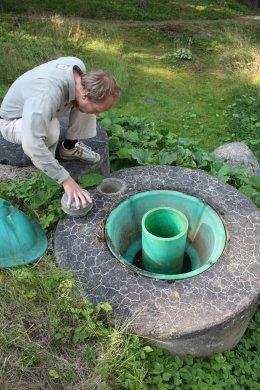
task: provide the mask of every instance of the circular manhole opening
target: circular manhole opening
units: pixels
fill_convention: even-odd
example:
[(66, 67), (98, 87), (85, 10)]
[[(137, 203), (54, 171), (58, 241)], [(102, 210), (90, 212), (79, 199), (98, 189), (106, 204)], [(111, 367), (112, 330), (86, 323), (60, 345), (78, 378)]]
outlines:
[(119, 195), (123, 193), (125, 191), (126, 187), (126, 183), (122, 180), (115, 178), (105, 178), (97, 188), (98, 191), (101, 195), (106, 196), (110, 196)]
[[(155, 190), (136, 194), (120, 203), (110, 214), (106, 222), (105, 229), (105, 235), (108, 246), (113, 255), (122, 263), (141, 275), (156, 279), (173, 280), (189, 278), (197, 275), (211, 267), (217, 261), (224, 249), (226, 240), (226, 232), (222, 221), (214, 209), (198, 198), (177, 191), (159, 190)], [(155, 208), (169, 208), (177, 210), (185, 215), (188, 221), (188, 227), (186, 243), (184, 247), (182, 267), (179, 273), (164, 272), (165, 268), (158, 268), (154, 272), (154, 268), (149, 267), (144, 260), (144, 251), (142, 237), (142, 220), (146, 213)], [(164, 246), (161, 250), (162, 255), (167, 250)]]

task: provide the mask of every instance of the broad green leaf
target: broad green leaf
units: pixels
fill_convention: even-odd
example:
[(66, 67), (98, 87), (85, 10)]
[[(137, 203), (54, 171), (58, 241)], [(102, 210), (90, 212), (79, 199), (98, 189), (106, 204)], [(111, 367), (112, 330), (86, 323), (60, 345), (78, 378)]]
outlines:
[(148, 163), (149, 161), (149, 153), (146, 149), (134, 148), (129, 151), (129, 152), (133, 159), (137, 160), (140, 165), (143, 165)]
[(42, 175), (43, 180), (47, 187), (54, 187), (58, 189), (60, 188), (60, 185), (54, 180), (45, 174)]
[(178, 158), (177, 153), (173, 152), (162, 152), (164, 153), (159, 153), (158, 158), (158, 163), (164, 165), (168, 165), (172, 164), (172, 163), (177, 161)]
[(121, 159), (129, 159), (130, 156), (131, 158), (130, 149), (127, 147), (123, 147), (119, 149), (118, 149), (116, 153), (117, 157)]
[(144, 351), (142, 350), (140, 353), (140, 358), (144, 360), (145, 358), (146, 360), (146, 355)]
[(140, 140), (138, 134), (138, 132), (136, 131), (128, 131), (124, 133), (124, 137), (127, 141), (135, 143), (138, 143)]
[(163, 364), (159, 363), (160, 362), (155, 362), (153, 366), (153, 370), (152, 372), (156, 374), (159, 374), (163, 372), (164, 371), (164, 367)]
[(172, 376), (171, 373), (166, 372), (165, 371), (162, 375), (163, 380), (165, 381), (169, 381)]
[(155, 375), (157, 376), (153, 376), (152, 379), (151, 383), (158, 385), (161, 383), (162, 383), (162, 377), (159, 375)]
[(187, 365), (192, 366), (194, 361), (192, 356), (190, 355), (188, 355), (185, 359), (185, 360), (187, 364)]
[(193, 146), (195, 142), (188, 138), (178, 138), (177, 142), (178, 144), (186, 147)]
[(181, 378), (185, 379), (188, 382), (192, 381), (192, 375), (190, 371), (191, 370), (185, 367), (181, 367), (183, 368), (180, 368), (180, 374)]
[(149, 347), (151, 346), (146, 346), (142, 349), (147, 353), (149, 353), (153, 351), (153, 348)]
[(101, 303), (97, 305), (97, 307), (107, 313), (112, 311), (112, 306), (107, 302), (103, 302), (105, 303)]
[(110, 118), (106, 117), (105, 118), (101, 120), (101, 122), (102, 126), (106, 129), (109, 129), (111, 126), (112, 122)]
[(125, 118), (123, 117), (113, 117), (113, 124), (118, 124), (122, 125), (125, 121)]
[(75, 343), (84, 341), (87, 338), (92, 335), (91, 334), (90, 331), (87, 330), (81, 327), (79, 327), (74, 330), (73, 341)]
[(226, 182), (229, 178), (230, 173), (231, 169), (232, 168), (228, 165), (226, 164), (222, 166), (218, 172), (217, 175), (218, 178)]
[(35, 195), (34, 193), (31, 199), (30, 204), (33, 210), (35, 210), (44, 205), (44, 204), (49, 202), (49, 198), (47, 195), (46, 191), (42, 190), (43, 191), (38, 191)]
[(110, 152), (116, 151), (117, 150), (121, 147), (122, 143), (123, 142), (119, 140), (119, 139), (115, 137), (111, 137), (109, 140), (109, 148)]
[(103, 179), (103, 175), (95, 173), (89, 173), (91, 174), (87, 174), (79, 176), (78, 181), (82, 188), (86, 188), (90, 187), (95, 186), (101, 183)]

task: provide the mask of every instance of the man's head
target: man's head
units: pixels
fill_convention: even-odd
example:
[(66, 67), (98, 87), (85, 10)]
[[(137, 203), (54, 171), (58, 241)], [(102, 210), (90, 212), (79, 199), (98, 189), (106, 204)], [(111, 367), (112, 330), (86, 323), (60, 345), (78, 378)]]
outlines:
[(86, 73), (80, 74), (78, 72), (74, 73), (75, 79), (76, 92), (75, 94), (76, 102), (81, 112), (98, 115), (100, 113), (108, 110), (114, 106), (117, 102), (120, 96), (121, 89), (117, 84), (115, 78), (110, 74), (102, 70), (93, 70)]

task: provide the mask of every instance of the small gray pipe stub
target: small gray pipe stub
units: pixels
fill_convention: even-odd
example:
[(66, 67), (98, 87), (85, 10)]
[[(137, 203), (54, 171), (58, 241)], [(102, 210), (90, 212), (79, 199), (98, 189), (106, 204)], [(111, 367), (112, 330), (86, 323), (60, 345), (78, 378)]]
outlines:
[(103, 196), (116, 196), (120, 195), (124, 193), (127, 187), (126, 183), (122, 180), (117, 178), (110, 177), (112, 178), (105, 178), (97, 188), (98, 193)]

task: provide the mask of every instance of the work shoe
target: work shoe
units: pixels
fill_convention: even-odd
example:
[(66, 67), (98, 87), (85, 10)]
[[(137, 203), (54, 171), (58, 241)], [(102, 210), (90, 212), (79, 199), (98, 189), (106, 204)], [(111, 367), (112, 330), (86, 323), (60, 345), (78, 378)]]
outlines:
[(78, 159), (78, 160), (82, 161), (95, 162), (93, 163), (100, 161), (100, 155), (94, 151), (82, 142), (78, 141), (73, 149), (68, 149), (64, 148), (63, 141), (59, 148), (59, 152), (61, 159), (68, 160)]

